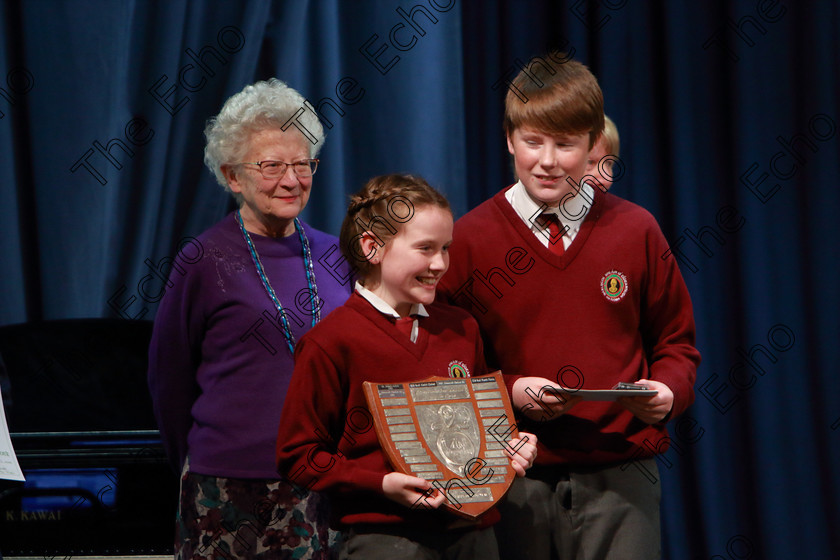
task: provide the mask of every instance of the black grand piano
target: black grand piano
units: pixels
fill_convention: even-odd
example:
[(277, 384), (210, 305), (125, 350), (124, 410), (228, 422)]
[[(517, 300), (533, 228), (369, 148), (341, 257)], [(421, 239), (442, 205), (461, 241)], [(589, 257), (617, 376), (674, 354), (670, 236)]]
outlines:
[(178, 478), (164, 457), (146, 383), (147, 351), (151, 333), (151, 322), (116, 319), (82, 319), (40, 322), (0, 327), (0, 384), (11, 437), (27, 482), (0, 480), (0, 548), (3, 557), (38, 556), (47, 559), (74, 556), (95, 556), (172, 555)]

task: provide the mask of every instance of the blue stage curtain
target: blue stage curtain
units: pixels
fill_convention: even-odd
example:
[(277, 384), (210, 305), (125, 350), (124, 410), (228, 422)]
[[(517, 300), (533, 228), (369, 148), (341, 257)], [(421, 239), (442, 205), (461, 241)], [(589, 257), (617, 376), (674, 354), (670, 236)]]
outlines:
[(660, 457), (660, 475), (650, 482), (663, 485), (663, 556), (667, 559), (775, 559), (840, 557), (836, 528), (840, 526), (840, 409), (837, 239), (840, 204), (837, 123), (840, 118), (840, 7), (830, 0), (805, 4), (778, 1), (654, 2), (621, 0), (517, 1), (214, 1), (10, 0), (0, 4), (0, 256), (0, 325), (50, 318), (116, 317), (152, 319), (163, 282), (155, 275), (176, 252), (233, 207), (202, 163), (204, 122), (245, 84), (276, 75), (320, 107), (327, 135), (305, 220), (337, 234), (349, 195), (373, 175), (392, 172), (420, 173), (448, 195), (458, 216), (513, 181), (501, 126), (505, 80), (532, 58), (555, 48), (571, 52), (591, 67), (604, 89), (606, 110), (620, 130), (622, 175), (612, 192), (647, 207), (660, 221), (688, 284), (694, 303), (702, 361), (698, 374), (696, 403), (672, 427), (672, 448)]

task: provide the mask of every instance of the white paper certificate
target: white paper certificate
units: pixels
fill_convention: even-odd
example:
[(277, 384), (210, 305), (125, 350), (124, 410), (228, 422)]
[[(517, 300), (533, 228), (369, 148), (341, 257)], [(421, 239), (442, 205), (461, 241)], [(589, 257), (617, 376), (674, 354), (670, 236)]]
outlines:
[(2, 393), (0, 393), (0, 479), (5, 479), (19, 481), (25, 480), (13, 448), (2, 402)]

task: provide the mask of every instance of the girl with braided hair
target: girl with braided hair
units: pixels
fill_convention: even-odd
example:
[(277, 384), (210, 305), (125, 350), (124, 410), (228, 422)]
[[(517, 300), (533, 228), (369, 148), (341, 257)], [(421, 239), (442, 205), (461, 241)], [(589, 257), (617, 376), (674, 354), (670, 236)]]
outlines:
[[(488, 373), (476, 320), (460, 309), (435, 301), (436, 286), (448, 268), (453, 226), (452, 212), (446, 199), (421, 178), (408, 175), (388, 175), (371, 179), (351, 200), (339, 237), (344, 257), (355, 266), (359, 281), (349, 299), (299, 340), (290, 391), (296, 399), (286, 402), (281, 418), (277, 450), (278, 468), (302, 485), (328, 494), (332, 503), (332, 525), (345, 533), (340, 559), (445, 558), (449, 559), (498, 558), (496, 541), (491, 526), (499, 517), (493, 508), (473, 524), (455, 518), (439, 507), (446, 498), (425, 479), (396, 472), (390, 466), (373, 429), (358, 430), (360, 414), (367, 414), (362, 382), (402, 383), (437, 376), (476, 376)], [(529, 433), (510, 442), (519, 451), (511, 458), (512, 468), (522, 477), (535, 459), (536, 441)]]

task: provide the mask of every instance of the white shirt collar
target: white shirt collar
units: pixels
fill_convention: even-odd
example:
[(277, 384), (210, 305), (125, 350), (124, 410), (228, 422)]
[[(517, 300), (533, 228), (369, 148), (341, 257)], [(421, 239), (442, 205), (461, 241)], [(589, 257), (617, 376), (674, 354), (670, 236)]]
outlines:
[[(355, 284), (355, 290), (372, 305), (376, 310), (390, 317), (401, 318), (397, 311), (381, 298), (357, 281)], [(412, 304), (409, 316), (413, 316), (428, 317), (429, 315), (423, 304)]]
[(541, 213), (546, 212), (554, 213), (558, 216), (560, 223), (568, 228), (564, 241), (567, 245), (574, 239), (587, 215), (594, 197), (594, 191), (588, 183), (584, 183), (579, 194), (565, 199), (559, 207), (547, 207), (544, 203), (540, 203), (531, 198), (522, 182), (518, 181), (515, 185), (506, 191), (504, 195), (517, 214), (523, 221), (537, 236), (546, 245), (549, 239), (543, 239), (545, 229), (538, 219)]

